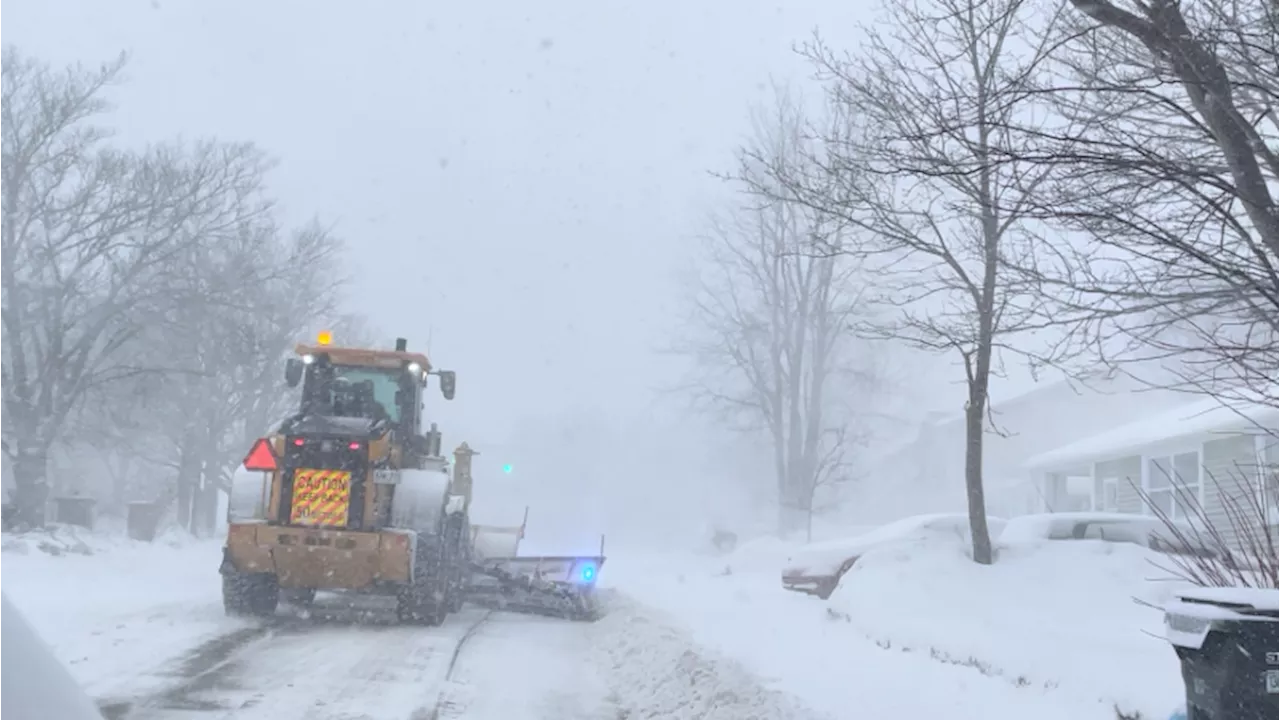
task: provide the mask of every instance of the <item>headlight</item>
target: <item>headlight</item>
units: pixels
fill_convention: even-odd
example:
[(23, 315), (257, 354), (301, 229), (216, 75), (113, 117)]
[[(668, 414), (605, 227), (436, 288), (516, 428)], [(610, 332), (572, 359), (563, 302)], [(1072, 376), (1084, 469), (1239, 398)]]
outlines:
[(414, 375), (421, 375), (422, 368), (419, 364), (415, 362), (411, 362), (407, 367), (408, 372)]
[(315, 361), (315, 355), (307, 354), (302, 356), (302, 362), (307, 365), (313, 364)]

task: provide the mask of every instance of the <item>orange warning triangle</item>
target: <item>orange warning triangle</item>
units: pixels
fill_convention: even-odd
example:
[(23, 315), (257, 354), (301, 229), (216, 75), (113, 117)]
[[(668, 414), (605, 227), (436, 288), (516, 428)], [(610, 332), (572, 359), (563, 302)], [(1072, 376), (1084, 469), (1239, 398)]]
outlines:
[(259, 438), (244, 459), (243, 464), (246, 469), (252, 471), (275, 471), (278, 466), (274, 450), (269, 442), (264, 438)]

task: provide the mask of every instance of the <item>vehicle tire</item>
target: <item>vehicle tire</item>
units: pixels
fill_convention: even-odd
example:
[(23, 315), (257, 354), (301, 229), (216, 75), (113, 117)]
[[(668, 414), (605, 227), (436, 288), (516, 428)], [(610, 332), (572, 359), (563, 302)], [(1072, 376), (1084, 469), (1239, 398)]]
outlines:
[(270, 573), (226, 573), (222, 575), (224, 609), (228, 615), (269, 617), (275, 614), (279, 601), (280, 592), (277, 577)]
[(457, 578), (450, 589), (448, 600), (448, 612), (455, 613), (461, 611), (465, 601), (465, 589), (461, 580)]
[(447, 564), (449, 581), (448, 585), (447, 608), (449, 612), (455, 613), (461, 610), (465, 601), (467, 586), (469, 579), (469, 554), (464, 543), (468, 534), (465, 529), (469, 524), (464, 516), (455, 516), (449, 519), (445, 538), (446, 546), (450, 551), (445, 559)]
[(443, 623), (448, 611), (448, 574), (444, 570), (441, 544), (437, 538), (427, 538), (419, 536), (411, 582), (397, 593), (397, 616), (400, 622), (436, 626)]

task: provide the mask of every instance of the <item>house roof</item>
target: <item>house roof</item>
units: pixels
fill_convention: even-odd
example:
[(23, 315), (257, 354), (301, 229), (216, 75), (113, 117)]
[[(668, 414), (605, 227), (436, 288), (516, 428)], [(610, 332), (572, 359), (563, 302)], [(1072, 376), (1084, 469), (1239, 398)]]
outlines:
[(1110, 429), (1106, 431), (1037, 455), (1027, 460), (1023, 466), (1029, 469), (1048, 469), (1119, 456), (1164, 442), (1231, 430), (1262, 427), (1275, 431), (1280, 413), (1275, 406), (1255, 404), (1235, 404), (1210, 397)]

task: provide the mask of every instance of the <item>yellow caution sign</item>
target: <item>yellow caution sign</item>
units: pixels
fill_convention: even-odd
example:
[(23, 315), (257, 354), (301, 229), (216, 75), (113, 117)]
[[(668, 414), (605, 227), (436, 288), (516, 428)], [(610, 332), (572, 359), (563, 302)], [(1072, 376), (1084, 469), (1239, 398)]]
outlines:
[(301, 468), (295, 471), (294, 476), (290, 524), (323, 527), (341, 527), (346, 525), (350, 506), (351, 471)]

